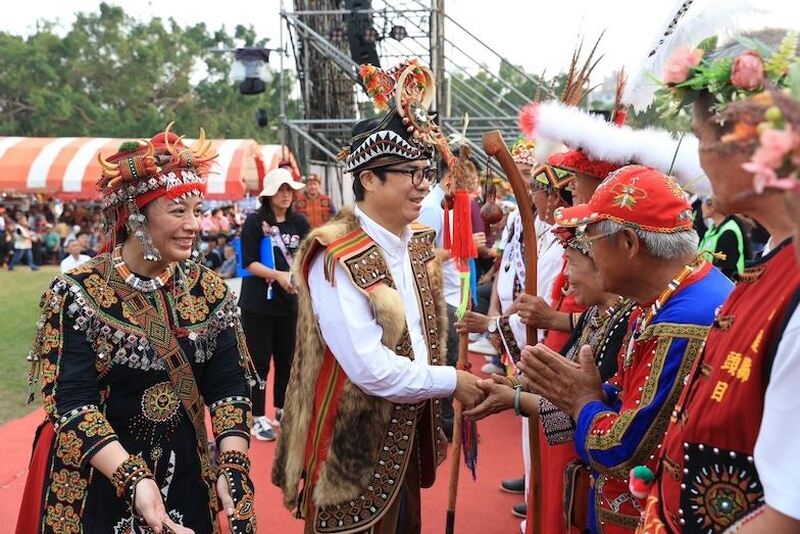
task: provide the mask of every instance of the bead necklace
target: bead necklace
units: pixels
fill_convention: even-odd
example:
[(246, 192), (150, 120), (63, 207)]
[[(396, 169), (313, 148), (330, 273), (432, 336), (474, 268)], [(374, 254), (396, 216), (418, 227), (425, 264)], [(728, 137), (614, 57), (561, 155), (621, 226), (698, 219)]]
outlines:
[[(597, 367), (601, 369), (606, 356), (606, 351), (611, 340), (618, 328), (623, 325), (627, 325), (629, 317), (634, 307), (632, 301), (621, 296), (620, 299), (613, 307), (608, 309), (610, 318), (605, 330), (603, 337), (597, 351)], [(612, 353), (612, 357), (616, 358), (618, 350)]]
[(636, 342), (640, 336), (651, 322), (655, 316), (662, 308), (684, 281), (699, 267), (704, 263), (703, 259), (699, 257), (692, 263), (684, 266), (680, 272), (667, 286), (649, 308), (644, 316), (640, 313), (630, 334), (627, 345), (626, 354), (624, 361), (625, 369), (630, 366), (633, 350)]
[[(624, 298), (620, 296), (615, 303), (610, 306), (600, 313), (597, 305), (593, 306), (588, 310), (584, 328), (583, 329), (577, 345), (578, 349), (584, 345), (588, 344), (592, 346), (595, 350), (604, 346), (607, 341), (607, 331), (614, 323), (613, 318), (622, 305), (626, 302)], [(598, 355), (602, 352), (596, 351), (595, 354)], [(577, 352), (574, 357), (577, 359)]]
[(119, 275), (128, 285), (141, 292), (148, 293), (164, 287), (171, 277), (172, 271), (172, 265), (168, 266), (162, 273), (152, 279), (146, 280), (138, 276), (130, 270), (123, 260), (121, 250), (122, 246), (118, 246), (113, 250), (112, 264)]

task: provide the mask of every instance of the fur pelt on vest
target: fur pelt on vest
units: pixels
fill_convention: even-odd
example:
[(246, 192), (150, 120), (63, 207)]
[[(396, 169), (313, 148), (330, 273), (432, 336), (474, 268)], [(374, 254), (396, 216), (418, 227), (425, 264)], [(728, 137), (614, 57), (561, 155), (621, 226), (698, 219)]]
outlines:
[[(333, 220), (312, 232), (301, 246), (296, 258), (294, 275), (299, 285), (298, 336), (272, 475), (272, 482), (283, 489), (286, 507), (293, 510), (298, 507), (298, 488), (304, 475), (307, 436), (312, 432), (315, 392), (327, 349), (314, 315), (305, 272), (316, 254), (323, 253), (329, 244), (361, 227), (352, 211), (344, 208)], [(313, 493), (313, 504), (318, 508), (345, 503), (364, 496), (367, 488), (375, 486), (374, 477), (385, 446), (386, 434), (400, 415), (430, 408), (431, 414), (438, 411), (438, 401), (427, 401), (427, 406), (400, 405), (365, 393), (346, 378), (340, 397), (330, 446)], [(363, 293), (368, 298), (377, 323), (383, 328), (382, 344), (399, 353), (398, 347), (408, 335), (402, 298), (397, 290), (384, 282)], [(442, 287), (441, 261), (433, 255), (432, 232), (426, 232), (424, 244), (431, 252), (425, 263), (436, 319), (425, 327), (438, 330), (428, 338), (431, 364), (444, 363), (447, 316)], [(412, 423), (399, 421), (411, 429), (411, 442), (417, 418)], [(420, 442), (419, 448), (428, 446)], [(403, 473), (407, 460), (402, 466)]]

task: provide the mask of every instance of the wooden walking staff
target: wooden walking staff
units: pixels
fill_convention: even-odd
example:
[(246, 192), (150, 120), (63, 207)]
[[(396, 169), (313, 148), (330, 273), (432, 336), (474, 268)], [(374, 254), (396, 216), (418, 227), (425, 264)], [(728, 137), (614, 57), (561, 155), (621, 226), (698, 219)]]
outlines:
[[(469, 146), (463, 145), (458, 158), (442, 154), (447, 160), (449, 172), (448, 179), (444, 185), (446, 192), (444, 230), (444, 247), (449, 250), (459, 272), (461, 284), (461, 299), (457, 314), (459, 321), (470, 307), (471, 293), (472, 261), (477, 255), (473, 237), (471, 219), (471, 206), (468, 191), (473, 182), (477, 180), (477, 170), (469, 160)], [(460, 401), (454, 399), (453, 441), (446, 523), (446, 534), (453, 534), (455, 523), (455, 513), (462, 448), (464, 455), (464, 460), (471, 472), (474, 480), (477, 457), (477, 434), (475, 421), (463, 421), (463, 407)], [(469, 371), (470, 365), (468, 358), (468, 334), (460, 332), (457, 369)], [(449, 227), (449, 211), (452, 207), (453, 214), (452, 237)]]
[[(484, 133), (482, 140), (484, 150), (487, 155), (496, 159), (507, 176), (517, 202), (523, 229), (523, 241), (525, 249), (525, 293), (537, 296), (537, 244), (531, 195), (499, 131), (495, 130)], [(532, 533), (537, 534), (541, 533), (541, 485), (540, 450), (537, 412), (529, 415), (529, 438), (531, 461), (529, 479), (530, 503), (532, 503)], [(531, 344), (535, 343), (537, 332), (535, 327), (526, 326), (526, 343)]]

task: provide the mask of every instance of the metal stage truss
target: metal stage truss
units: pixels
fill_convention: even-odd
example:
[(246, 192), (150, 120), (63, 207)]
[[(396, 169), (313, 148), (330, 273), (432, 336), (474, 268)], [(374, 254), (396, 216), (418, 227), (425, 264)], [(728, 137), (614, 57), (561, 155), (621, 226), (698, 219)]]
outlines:
[[(336, 161), (336, 154), (348, 143), (354, 122), (375, 114), (374, 108), (359, 83), (357, 58), (377, 58), (383, 68), (389, 68), (406, 59), (418, 57), (430, 65), (437, 76), (437, 97), (434, 105), (444, 132), (448, 134), (460, 134), (466, 113), (469, 117), (467, 135), (476, 156), (484, 163), (487, 159), (480, 142), (483, 132), (499, 129), (508, 143), (518, 136), (516, 121), (520, 106), (533, 98), (534, 94), (525, 94), (475, 57), (490, 58), (496, 64), (506, 61), (502, 56), (445, 12), (445, 0), (294, 0), (293, 10), (281, 9), (280, 49), (288, 49), (295, 62), (298, 82), (292, 96), (301, 95), (304, 116), (300, 119), (281, 116), (281, 130), (285, 141), (296, 148), (304, 168), (314, 168), (326, 176), (326, 189), (341, 203), (349, 200), (349, 181)], [(512, 65), (505, 63), (545, 97), (551, 95), (551, 89)], [(282, 110), (288, 96), (282, 94)], [(501, 173), (499, 166), (493, 165), (495, 172)]]

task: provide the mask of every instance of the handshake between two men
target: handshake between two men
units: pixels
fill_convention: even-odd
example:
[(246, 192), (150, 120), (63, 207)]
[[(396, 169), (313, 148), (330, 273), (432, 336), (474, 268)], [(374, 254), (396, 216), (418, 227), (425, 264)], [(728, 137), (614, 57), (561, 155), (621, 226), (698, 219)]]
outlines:
[[(464, 416), (476, 420), (513, 408), (524, 414), (530, 414), (538, 411), (540, 395), (545, 397), (556, 406), (576, 419), (585, 403), (603, 399), (600, 374), (589, 346), (583, 346), (576, 361), (571, 361), (540, 343), (535, 345), (526, 345), (520, 352), (515, 371), (509, 376), (494, 374), (488, 379), (478, 379), (471, 374), (459, 372), (459, 380), (455, 395), (465, 406)], [(550, 306), (540, 297), (521, 294), (507, 311), (507, 317), (516, 313), (523, 325), (541, 329), (569, 330), (569, 314), (559, 312)], [(488, 316), (469, 310), (456, 325), (458, 333), (485, 333), (497, 318), (490, 308)], [(460, 381), (465, 374), (463, 387)], [(518, 388), (523, 394), (517, 394)]]

